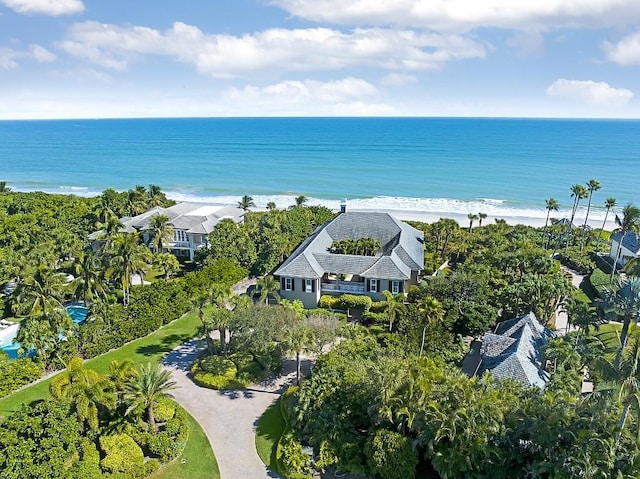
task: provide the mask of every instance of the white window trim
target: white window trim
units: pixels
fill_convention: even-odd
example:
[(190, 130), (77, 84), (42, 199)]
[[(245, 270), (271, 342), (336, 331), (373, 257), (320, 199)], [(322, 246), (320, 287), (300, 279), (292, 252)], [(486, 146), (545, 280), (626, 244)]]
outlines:
[(376, 279), (370, 279), (369, 282), (369, 292), (377, 292), (378, 280)]
[(284, 280), (285, 286), (285, 291), (292, 291), (292, 287), (293, 279), (290, 277), (285, 277), (285, 282)]
[(392, 283), (392, 289), (391, 293), (394, 295), (399, 294), (400, 290), (400, 282), (396, 280), (393, 280)]
[(305, 279), (305, 292), (310, 293), (314, 292), (313, 291), (313, 279)]

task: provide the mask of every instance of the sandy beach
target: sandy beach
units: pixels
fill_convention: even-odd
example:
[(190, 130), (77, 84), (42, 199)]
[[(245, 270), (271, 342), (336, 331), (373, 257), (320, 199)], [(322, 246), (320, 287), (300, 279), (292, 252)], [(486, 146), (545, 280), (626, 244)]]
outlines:
[[(458, 222), (462, 227), (469, 227), (469, 220), (466, 214), (460, 214), (448, 212), (432, 212), (409, 210), (394, 210), (388, 209), (378, 210), (349, 208), (348, 211), (379, 212), (383, 212), (388, 213), (404, 221), (418, 221), (426, 223), (433, 223), (442, 218), (451, 218)], [(544, 227), (545, 222), (545, 218), (518, 216), (493, 216), (489, 215), (483, 221), (483, 225), (494, 223), (496, 219), (502, 219), (511, 225), (521, 224), (536, 227)], [(605, 227), (606, 230), (611, 231), (616, 228), (614, 219), (616, 215), (610, 214)], [(588, 224), (591, 228), (598, 229), (602, 228), (602, 220), (597, 219), (595, 220), (589, 220)], [(577, 217), (573, 220), (575, 225), (580, 226), (584, 223), (584, 218)], [(475, 220), (473, 226), (478, 226), (478, 220)]]

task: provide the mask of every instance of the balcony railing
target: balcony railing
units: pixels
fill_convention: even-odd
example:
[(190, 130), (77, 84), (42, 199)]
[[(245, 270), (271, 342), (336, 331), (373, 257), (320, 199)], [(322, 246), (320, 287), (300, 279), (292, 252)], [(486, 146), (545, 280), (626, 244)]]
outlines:
[(174, 242), (170, 242), (170, 247), (175, 248), (189, 248), (190, 246), (190, 242), (188, 241), (172, 241)]
[(335, 292), (344, 293), (348, 293), (365, 294), (365, 282), (333, 281), (329, 282), (325, 282), (321, 283), (321, 291)]

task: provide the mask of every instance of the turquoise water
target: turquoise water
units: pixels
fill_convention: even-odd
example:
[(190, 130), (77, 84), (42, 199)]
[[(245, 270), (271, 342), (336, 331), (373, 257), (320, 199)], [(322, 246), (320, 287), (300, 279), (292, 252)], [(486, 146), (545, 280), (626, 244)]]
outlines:
[[(65, 307), (73, 322), (78, 325), (84, 324), (89, 311), (86, 307), (82, 306), (77, 303), (73, 303)], [(0, 349), (7, 353), (10, 359), (15, 359), (18, 355), (18, 351), (21, 347), (20, 343), (14, 343), (13, 340), (17, 334), (17, 329), (16, 334), (6, 338), (0, 345)], [(36, 351), (30, 351), (28, 355), (34, 355)]]
[(569, 186), (596, 178), (604, 187), (594, 195), (595, 218), (604, 213), (600, 207), (606, 197), (615, 196), (620, 204), (631, 202), (640, 203), (637, 192), (637, 172), (640, 166), (640, 121), (603, 120), (356, 118), (278, 118), (270, 119), (149, 119), (127, 120), (0, 121), (0, 178), (19, 190), (39, 190), (92, 195), (110, 186), (124, 191), (138, 184), (158, 184), (175, 199), (228, 203), (245, 194), (252, 195), (260, 207), (273, 200), (281, 207), (291, 204), (293, 195), (302, 194), (336, 209), (340, 198), (347, 197), (355, 207), (399, 209), (445, 212), (483, 211), (489, 214), (544, 216), (544, 199), (555, 196), (565, 208), (571, 206)]

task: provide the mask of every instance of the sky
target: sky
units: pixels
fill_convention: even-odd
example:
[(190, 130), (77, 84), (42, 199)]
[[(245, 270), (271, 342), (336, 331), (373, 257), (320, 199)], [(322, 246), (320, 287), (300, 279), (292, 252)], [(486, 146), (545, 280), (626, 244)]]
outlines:
[(0, 119), (240, 116), (401, 116), (640, 118), (640, 0), (0, 0)]

